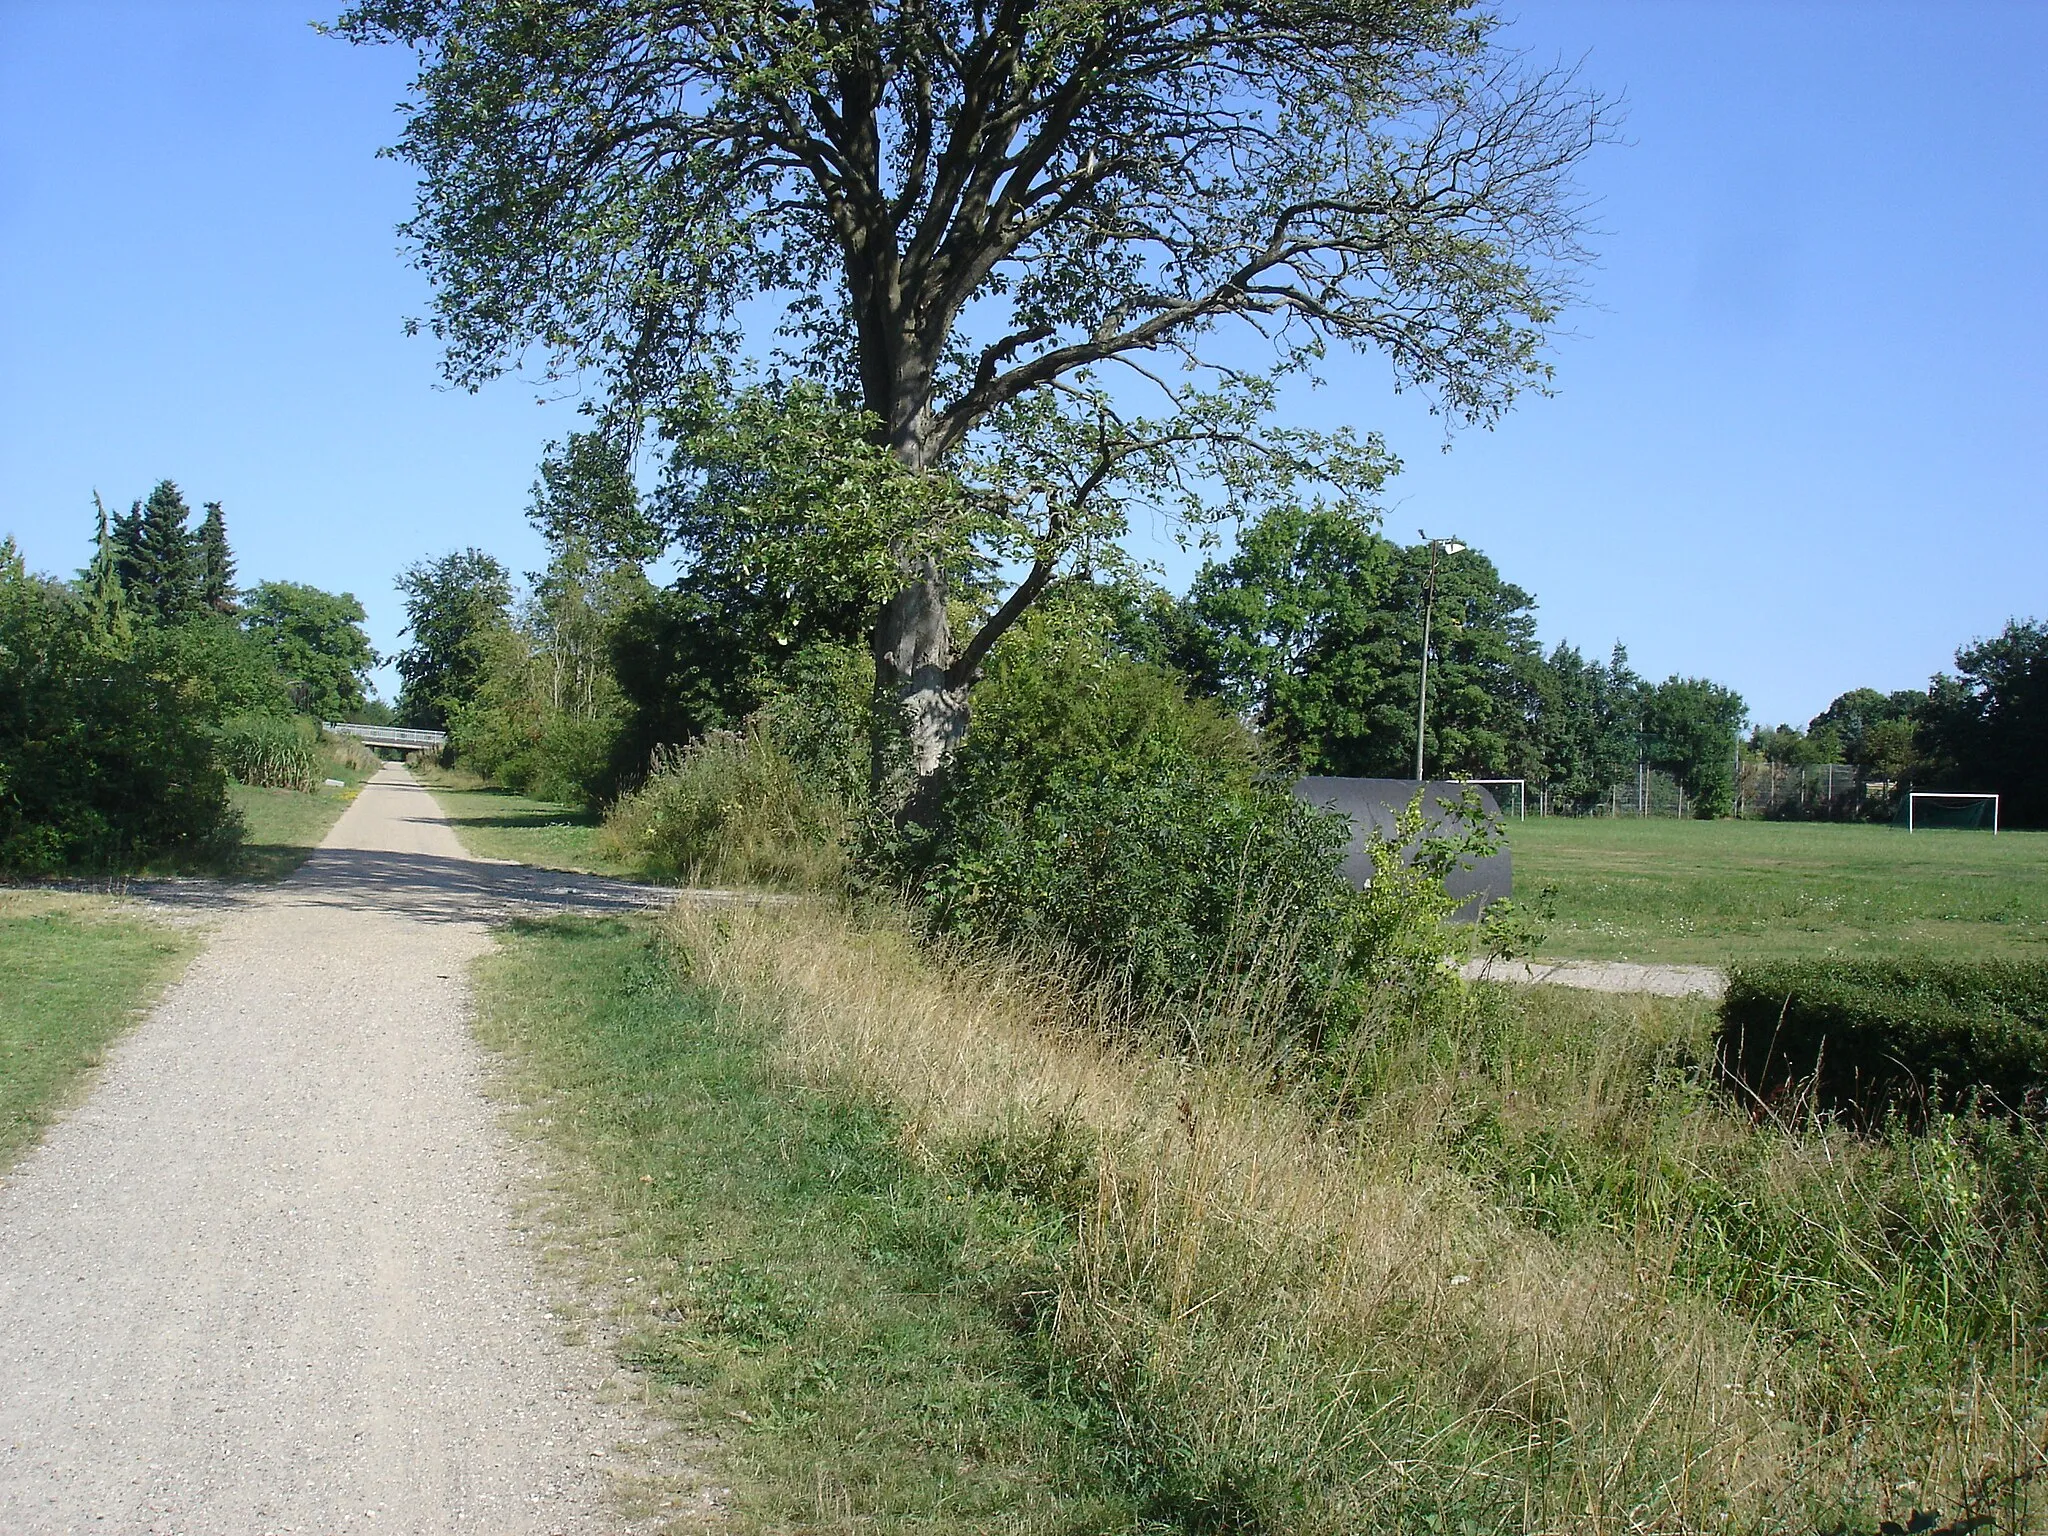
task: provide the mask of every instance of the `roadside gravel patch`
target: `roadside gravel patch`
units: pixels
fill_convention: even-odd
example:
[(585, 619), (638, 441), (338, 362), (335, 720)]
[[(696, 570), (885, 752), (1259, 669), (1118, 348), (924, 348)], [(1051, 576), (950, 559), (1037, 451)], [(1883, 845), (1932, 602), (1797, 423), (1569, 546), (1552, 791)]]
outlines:
[(489, 945), (488, 921), (540, 906), (610, 909), (655, 904), (642, 889), (479, 864), (465, 854), (425, 791), (395, 765), (373, 779), (307, 864), (286, 881), (207, 906), (217, 932), (182, 980), (114, 1053), (95, 1092), (0, 1187), (0, 1531), (27, 1532), (606, 1532), (633, 1528), (614, 1508), (609, 1470), (652, 1433), (619, 1396), (608, 1350), (568, 1343), (535, 1274), (540, 1235), (520, 1226), (522, 1163), (483, 1094), (483, 1065), (468, 1032), (467, 965)]

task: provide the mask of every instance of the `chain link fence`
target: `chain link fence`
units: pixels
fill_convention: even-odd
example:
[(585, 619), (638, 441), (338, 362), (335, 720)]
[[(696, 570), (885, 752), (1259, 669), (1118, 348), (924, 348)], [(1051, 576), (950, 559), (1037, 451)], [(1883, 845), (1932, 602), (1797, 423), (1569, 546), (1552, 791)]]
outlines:
[[(1864, 820), (1890, 812), (1895, 786), (1885, 781), (1862, 781), (1853, 766), (1839, 763), (1797, 766), (1744, 758), (1736, 778), (1734, 813), (1742, 818), (1767, 819)], [(1532, 784), (1528, 789), (1529, 815), (1584, 814), (1601, 817), (1685, 817), (1694, 814), (1697, 806), (1671, 774), (1644, 766), (1633, 778), (1613, 784), (1583, 811), (1562, 801), (1555, 793)]]

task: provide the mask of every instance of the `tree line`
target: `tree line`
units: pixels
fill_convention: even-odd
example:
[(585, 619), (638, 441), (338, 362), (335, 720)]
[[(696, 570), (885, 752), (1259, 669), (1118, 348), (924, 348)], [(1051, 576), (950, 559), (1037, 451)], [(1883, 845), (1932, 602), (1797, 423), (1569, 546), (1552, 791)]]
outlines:
[(1955, 652), (1955, 672), (1937, 672), (1926, 688), (1885, 692), (1865, 687), (1844, 692), (1801, 730), (1786, 724), (1753, 730), (1748, 748), (1766, 761), (1791, 767), (1841, 762), (1853, 768), (1861, 781), (1891, 785), (1893, 797), (1910, 789), (1999, 793), (2005, 818), (2014, 826), (2048, 826), (2048, 623), (2014, 618), (1995, 636), (1966, 643)]
[[(561, 796), (603, 802), (637, 779), (654, 751), (739, 725), (769, 697), (797, 658), (821, 648), (857, 649), (863, 637), (860, 612), (835, 598), (829, 570), (800, 583), (749, 579), (744, 564), (710, 545), (670, 588), (655, 588), (633, 562), (605, 564), (586, 543), (566, 542), (521, 600), (507, 568), (476, 548), (415, 566), (399, 578), (412, 642), (396, 660), (405, 684), (398, 708), (405, 723), (454, 730), (456, 750), (482, 769)], [(1429, 547), (1398, 545), (1355, 514), (1289, 507), (1244, 528), (1232, 555), (1206, 562), (1183, 595), (1130, 573), (1057, 583), (1050, 594), (1065, 622), (1091, 615), (1102, 644), (1117, 656), (1170, 673), (1192, 696), (1214, 701), (1252, 728), (1272, 772), (1402, 778), (1413, 773)], [(1533, 596), (1503, 578), (1485, 553), (1468, 548), (1441, 557), (1436, 577), (1424, 762), (1431, 776), (1522, 778), (1564, 812), (1588, 812), (1643, 765), (1675, 775), (1702, 816), (1727, 811), (1744, 704), (1732, 688), (1677, 675), (1655, 684), (1635, 673), (1621, 644), (1599, 660), (1564, 642), (1545, 652), (1536, 639)], [(562, 515), (543, 481), (535, 515)]]

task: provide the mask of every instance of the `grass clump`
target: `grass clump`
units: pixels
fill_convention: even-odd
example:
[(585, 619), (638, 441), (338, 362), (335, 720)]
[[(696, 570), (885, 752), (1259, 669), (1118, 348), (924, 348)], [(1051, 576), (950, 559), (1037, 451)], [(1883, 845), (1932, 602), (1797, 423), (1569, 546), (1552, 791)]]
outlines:
[(37, 891), (0, 891), (0, 1171), (4, 1171), (76, 1097), (79, 1083), (112, 1043), (198, 947), (193, 935), (125, 917), (104, 900)]
[(218, 732), (216, 748), (221, 767), (237, 782), (252, 787), (308, 792), (317, 787), (323, 764), (317, 727), (307, 718), (244, 714), (225, 721)]
[(687, 884), (754, 885), (789, 890), (828, 890), (844, 882), (848, 812), (837, 798), (816, 788), (761, 722), (741, 732), (712, 731), (686, 749), (659, 749), (644, 783), (620, 798), (605, 820), (604, 844), (615, 857), (637, 861), (653, 876)]
[(1875, 1122), (1896, 1111), (1909, 1113), (1976, 1102), (2019, 1110), (2048, 1108), (2048, 963), (1905, 959), (1888, 961), (1756, 964), (1735, 967), (1722, 1007), (1721, 1052), (1729, 1071), (1762, 1101), (1811, 1095), (1817, 1107)]

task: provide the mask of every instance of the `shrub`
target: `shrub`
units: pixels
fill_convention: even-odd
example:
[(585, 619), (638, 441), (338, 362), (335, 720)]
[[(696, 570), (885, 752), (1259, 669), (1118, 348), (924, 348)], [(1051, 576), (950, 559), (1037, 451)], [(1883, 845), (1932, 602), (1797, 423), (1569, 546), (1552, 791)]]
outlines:
[(686, 749), (659, 749), (643, 785), (620, 798), (605, 821), (605, 838), (620, 855), (643, 862), (653, 874), (683, 881), (765, 885), (789, 889), (828, 889), (843, 878), (845, 811), (838, 801), (812, 791), (789, 758), (758, 724), (743, 732), (714, 731)]
[(216, 739), (220, 764), (234, 779), (247, 786), (311, 792), (322, 775), (317, 729), (311, 719), (245, 714), (224, 722)]
[(761, 705), (753, 717), (814, 793), (835, 799), (851, 810), (863, 806), (869, 790), (874, 665), (862, 648), (823, 641), (803, 649), (784, 662), (764, 691)]
[(1817, 1107), (1865, 1119), (1982, 1099), (2010, 1108), (2041, 1108), (2048, 1093), (2048, 964), (1899, 960), (1879, 962), (1806, 961), (1737, 967), (1720, 1012), (1720, 1050), (1726, 1072), (1765, 1101), (1809, 1090)]
[(977, 698), (975, 720), (949, 782), (937, 830), (892, 850), (930, 925), (944, 934), (1055, 955), (1063, 969), (1116, 992), (1132, 1013), (1168, 1030), (1182, 1047), (1221, 1040), (1352, 1073), (1358, 1047), (1376, 1047), (1435, 1001), (1453, 1001), (1458, 985), (1444, 965), (1454, 941), (1442, 922), (1457, 904), (1443, 895), (1441, 873), (1458, 850), (1430, 842), (1415, 859), (1402, 852), (1421, 843), (1419, 812), (1378, 855), (1380, 871), (1369, 891), (1355, 891), (1339, 870), (1350, 836), (1343, 819), (1302, 803), (1265, 773), (1248, 731), (1214, 704), (1191, 698), (1174, 674), (1118, 656), (1086, 620), (1058, 612), (1031, 622), (1001, 647)]
[(70, 869), (117, 869), (165, 855), (205, 859), (225, 852), (240, 835), (213, 740), (224, 702), (261, 693), (261, 683), (231, 664), (240, 653), (227, 626), (198, 620), (175, 631), (146, 626), (133, 640), (99, 633), (68, 590), (0, 564), (0, 870), (40, 876)]

